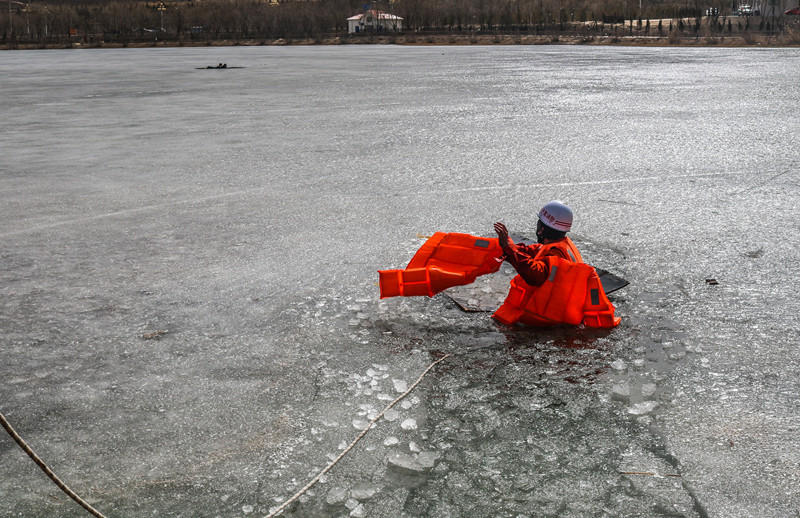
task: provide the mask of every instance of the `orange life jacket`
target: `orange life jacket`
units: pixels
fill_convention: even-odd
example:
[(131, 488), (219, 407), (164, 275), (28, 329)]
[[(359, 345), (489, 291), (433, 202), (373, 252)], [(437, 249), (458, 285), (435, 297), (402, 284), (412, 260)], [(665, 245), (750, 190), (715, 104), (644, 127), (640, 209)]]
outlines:
[[(615, 308), (607, 298), (595, 269), (584, 263), (576, 247), (568, 237), (563, 240), (542, 246), (537, 252), (536, 257), (548, 262), (550, 274), (545, 282), (537, 287), (530, 286), (518, 275), (512, 279), (509, 294), (499, 309), (493, 314), (494, 318), (508, 326), (518, 322), (534, 326), (544, 326), (560, 324), (583, 325), (590, 327), (611, 328), (619, 324), (620, 318), (614, 316)], [(575, 261), (570, 261), (554, 255), (545, 255), (551, 248), (558, 248)]]
[(437, 232), (422, 245), (404, 270), (387, 270), (379, 271), (380, 280), (380, 298), (399, 296), (432, 296), (441, 291), (454, 286), (470, 284), (480, 275), (496, 272), (501, 266), (503, 253), (497, 238), (485, 238), (466, 234)]

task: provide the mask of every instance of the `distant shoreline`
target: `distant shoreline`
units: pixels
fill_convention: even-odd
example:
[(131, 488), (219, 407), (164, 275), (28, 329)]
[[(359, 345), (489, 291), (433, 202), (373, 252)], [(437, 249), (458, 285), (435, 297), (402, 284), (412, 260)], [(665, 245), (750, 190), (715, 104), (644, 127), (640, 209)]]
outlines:
[[(670, 34), (659, 36), (561, 33), (557, 34), (432, 34), (403, 33), (399, 34), (373, 34), (340, 36), (317, 38), (279, 39), (201, 40), (182, 40), (138, 41), (125, 43), (95, 41), (97, 42), (29, 43), (12, 44), (13, 50), (52, 49), (68, 49), (186, 47), (262, 46), (358, 45), (456, 46), (489, 45), (570, 45), (603, 46), (672, 47), (754, 47), (759, 48), (778, 47), (795, 48), (800, 47), (800, 38), (788, 38), (784, 36), (755, 33), (745, 33), (696, 36)], [(9, 50), (9, 44), (3, 44), (0, 49)]]

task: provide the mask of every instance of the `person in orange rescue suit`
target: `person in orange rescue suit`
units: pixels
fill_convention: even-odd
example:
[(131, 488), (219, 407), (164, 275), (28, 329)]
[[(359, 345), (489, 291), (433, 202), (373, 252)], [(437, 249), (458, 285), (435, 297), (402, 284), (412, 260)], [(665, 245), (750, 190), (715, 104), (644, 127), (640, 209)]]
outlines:
[(599, 328), (613, 328), (621, 321), (614, 313), (615, 309), (604, 293), (601, 282), (594, 268), (584, 263), (580, 253), (566, 234), (572, 227), (573, 217), (572, 210), (560, 201), (550, 201), (539, 210), (537, 226), (537, 245), (516, 245), (509, 239), (507, 227), (499, 222), (494, 225), (504, 257), (515, 269), (519, 275), (512, 280), (509, 293), (504, 302), (492, 316), (502, 324), (511, 325), (519, 322), (527, 325), (542, 326), (565, 324)]
[(539, 212), (536, 233), (538, 242), (532, 245), (516, 244), (509, 238), (508, 230), (504, 224), (500, 222), (494, 223), (494, 229), (498, 236), (500, 244), (504, 253), (504, 259), (510, 263), (526, 283), (534, 287), (540, 286), (547, 280), (550, 273), (549, 262), (543, 258), (549, 256), (555, 256), (573, 262), (580, 262), (579, 255), (576, 259), (577, 251), (571, 243), (567, 243), (566, 234), (571, 228), (573, 220), (573, 211), (562, 202), (554, 200), (543, 206)]

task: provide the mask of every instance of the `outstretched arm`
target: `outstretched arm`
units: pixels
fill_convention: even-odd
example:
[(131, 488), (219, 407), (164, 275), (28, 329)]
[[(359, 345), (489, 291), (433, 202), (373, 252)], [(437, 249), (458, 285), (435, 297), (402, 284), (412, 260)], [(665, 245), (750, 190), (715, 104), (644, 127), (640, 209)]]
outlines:
[(549, 275), (549, 267), (546, 261), (534, 259), (535, 251), (528, 249), (532, 247), (519, 247), (510, 240), (506, 226), (500, 222), (494, 223), (494, 229), (498, 236), (500, 244), (505, 255), (505, 259), (511, 264), (520, 275), (526, 283), (532, 286), (538, 286), (542, 284)]
[(494, 225), (494, 229), (498, 236), (500, 245), (503, 249), (505, 253), (508, 248), (510, 244), (512, 245), (514, 244), (510, 242), (508, 230), (504, 224), (500, 222), (496, 222)]

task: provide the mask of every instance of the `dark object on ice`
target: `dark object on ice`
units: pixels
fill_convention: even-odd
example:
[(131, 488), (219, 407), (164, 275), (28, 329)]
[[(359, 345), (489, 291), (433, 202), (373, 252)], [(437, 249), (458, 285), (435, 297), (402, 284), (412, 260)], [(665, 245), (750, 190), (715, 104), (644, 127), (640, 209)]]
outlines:
[(245, 68), (243, 67), (234, 66), (230, 67), (225, 63), (219, 63), (219, 64), (215, 66), (197, 67), (196, 69), (200, 70), (211, 69), (236, 69)]
[(603, 269), (599, 268), (595, 268), (600, 279), (603, 289), (607, 295), (628, 285), (629, 281)]
[(705, 280), (706, 284), (711, 285), (717, 285), (719, 284), (717, 280), (713, 278), (709, 278)]
[(141, 336), (142, 339), (149, 340), (159, 340), (160, 338), (168, 333), (168, 331), (164, 330), (157, 330), (155, 331), (146, 333)]

